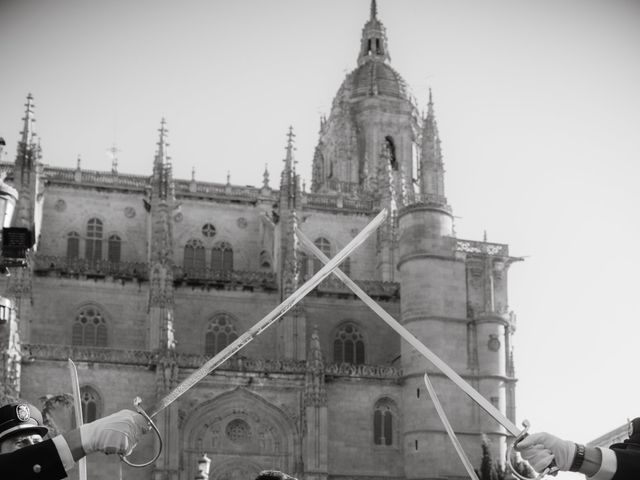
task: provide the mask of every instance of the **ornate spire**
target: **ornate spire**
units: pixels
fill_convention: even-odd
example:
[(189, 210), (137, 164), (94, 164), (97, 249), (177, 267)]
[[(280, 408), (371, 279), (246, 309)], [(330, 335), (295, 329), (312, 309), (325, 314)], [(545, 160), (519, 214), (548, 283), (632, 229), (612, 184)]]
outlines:
[(162, 117), (159, 133), (158, 149), (154, 161), (154, 171), (153, 176), (154, 180), (153, 189), (158, 198), (164, 200), (173, 200), (173, 190), (172, 167), (168, 150), (169, 144), (167, 140), (168, 131), (166, 127), (166, 121)]
[(358, 65), (361, 65), (368, 61), (375, 60), (386, 62), (390, 62), (390, 57), (388, 53), (386, 30), (382, 23), (377, 19), (377, 5), (376, 0), (372, 0), (370, 8), (370, 17), (363, 29), (362, 34), (361, 47), (358, 59)]
[(293, 153), (295, 149), (293, 141), (294, 142), (295, 135), (293, 132), (293, 128), (291, 125), (287, 134), (286, 155), (283, 161), (285, 165), (284, 166), (281, 177), (280, 193), (281, 199), (281, 208), (285, 207), (290, 208), (295, 208), (297, 203), (299, 186), (295, 166), (297, 162), (295, 161)]
[(33, 125), (35, 121), (34, 114), (34, 110), (33, 97), (30, 92), (27, 97), (27, 103), (25, 104), (26, 110), (25, 115), (22, 120), (23, 120), (23, 129), (21, 132), (21, 142), (26, 145), (30, 144), (35, 143), (35, 130)]
[(293, 140), (296, 136), (293, 132), (293, 128), (291, 125), (287, 134), (286, 159), (285, 157), (286, 168), (295, 168), (293, 156), (294, 147), (293, 146)]
[(446, 204), (446, 200), (444, 190), (444, 167), (441, 149), (441, 145), (434, 111), (432, 91), (429, 88), (429, 99), (428, 103), (427, 114), (423, 121), (421, 153), (420, 166), (420, 194), (429, 196), (429, 201), (439, 203)]
[(34, 125), (34, 110), (33, 97), (30, 92), (27, 97), (25, 115), (22, 119), (23, 123), (20, 140), (18, 144), (14, 170), (14, 186), (18, 192), (18, 199), (12, 224), (14, 226), (32, 229), (34, 224), (37, 220), (36, 213), (39, 204), (41, 205), (42, 198), (41, 194), (43, 187), (39, 162), (41, 158), (41, 148), (36, 136)]
[(269, 187), (269, 177), (268, 166), (265, 162), (265, 169), (263, 173), (263, 188), (268, 189)]
[[(175, 205), (172, 171), (168, 149), (166, 122), (162, 117), (159, 133), (158, 148), (154, 159), (153, 174), (151, 182), (151, 198), (150, 205), (151, 227), (149, 278), (149, 308), (148, 312), (150, 332), (150, 345), (151, 349), (171, 350), (175, 347), (174, 326), (173, 253), (173, 222), (172, 215)], [(158, 366), (158, 392), (163, 392), (172, 386), (177, 374), (177, 365), (171, 356), (161, 357), (161, 362)]]

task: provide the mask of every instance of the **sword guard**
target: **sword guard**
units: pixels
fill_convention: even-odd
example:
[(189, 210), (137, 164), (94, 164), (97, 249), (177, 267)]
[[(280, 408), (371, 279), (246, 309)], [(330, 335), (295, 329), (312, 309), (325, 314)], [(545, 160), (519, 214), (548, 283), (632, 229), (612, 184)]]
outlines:
[(127, 460), (127, 456), (121, 455), (120, 456), (121, 461), (126, 464), (132, 467), (138, 468), (142, 468), (150, 465), (154, 463), (159, 457), (162, 451), (163, 443), (161, 435), (157, 427), (148, 414), (144, 410), (141, 406), (142, 402), (141, 397), (135, 397), (133, 403), (137, 412), (143, 416), (147, 421), (156, 434), (159, 442), (158, 450), (156, 454), (153, 459), (147, 462), (140, 464), (136, 464), (131, 462)]
[(535, 477), (526, 477), (517, 472), (512, 462), (513, 457), (512, 452), (515, 446), (521, 441), (529, 435), (528, 431), (531, 423), (527, 420), (523, 420), (522, 424), (524, 428), (507, 449), (507, 457), (506, 462), (512, 474), (519, 480), (542, 480), (546, 475), (556, 476), (559, 469), (554, 459), (540, 474)]

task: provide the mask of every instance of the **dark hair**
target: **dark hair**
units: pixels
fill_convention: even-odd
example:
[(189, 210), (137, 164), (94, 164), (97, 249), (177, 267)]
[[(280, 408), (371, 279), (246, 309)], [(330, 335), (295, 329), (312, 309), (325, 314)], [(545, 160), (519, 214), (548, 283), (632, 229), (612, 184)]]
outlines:
[(298, 480), (280, 471), (274, 470), (262, 470), (258, 475), (255, 480)]

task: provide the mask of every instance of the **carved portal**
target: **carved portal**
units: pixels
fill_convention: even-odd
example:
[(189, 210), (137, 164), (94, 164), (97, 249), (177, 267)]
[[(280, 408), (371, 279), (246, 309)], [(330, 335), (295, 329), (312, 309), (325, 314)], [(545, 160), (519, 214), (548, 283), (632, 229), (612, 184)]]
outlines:
[(257, 464), (248, 460), (242, 459), (237, 459), (235, 460), (229, 460), (218, 466), (214, 470), (210, 475), (210, 480), (246, 480), (256, 478), (261, 469), (261, 467)]
[[(230, 480), (254, 478), (261, 469), (276, 469), (292, 472), (295, 467), (295, 459), (299, 457), (300, 443), (298, 429), (295, 423), (283, 409), (270, 403), (260, 396), (242, 388), (238, 388), (192, 408), (184, 421), (183, 434), (183, 464), (188, 468), (186, 478), (194, 478), (198, 458), (205, 452), (219, 467), (212, 472), (211, 479), (220, 480)], [(228, 468), (223, 466), (229, 461)]]

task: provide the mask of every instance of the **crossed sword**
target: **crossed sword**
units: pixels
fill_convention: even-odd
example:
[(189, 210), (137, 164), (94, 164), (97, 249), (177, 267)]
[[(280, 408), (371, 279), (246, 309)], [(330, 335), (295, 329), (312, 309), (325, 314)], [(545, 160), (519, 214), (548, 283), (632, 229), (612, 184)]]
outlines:
[[(153, 459), (143, 464), (132, 463), (125, 456), (121, 456), (122, 461), (133, 467), (145, 467), (155, 462), (160, 456), (162, 449), (162, 438), (152, 419), (209, 374), (244, 347), (293, 307), (321, 282), (333, 272), (345, 285), (406, 341), (428, 360), (510, 433), (515, 437), (514, 445), (528, 435), (529, 422), (523, 421), (524, 429), (520, 429), (441, 359), (374, 301), (352, 280), (337, 267), (380, 226), (387, 216), (387, 212), (384, 208), (367, 226), (332, 259), (327, 258), (297, 227), (295, 232), (304, 247), (325, 264), (316, 274), (261, 320), (190, 375), (146, 412), (142, 407), (140, 397), (134, 398), (134, 404), (138, 412), (145, 417), (157, 434), (159, 441), (159, 447)], [(432, 399), (459, 456), (471, 478), (478, 479), (469, 460), (462, 449), (446, 417), (426, 373), (424, 379)], [(559, 470), (553, 462), (535, 479), (538, 480), (549, 474), (554, 475)], [(514, 475), (521, 480), (531, 480), (517, 472), (510, 463), (510, 450), (506, 460)]]

